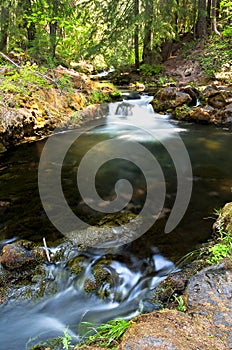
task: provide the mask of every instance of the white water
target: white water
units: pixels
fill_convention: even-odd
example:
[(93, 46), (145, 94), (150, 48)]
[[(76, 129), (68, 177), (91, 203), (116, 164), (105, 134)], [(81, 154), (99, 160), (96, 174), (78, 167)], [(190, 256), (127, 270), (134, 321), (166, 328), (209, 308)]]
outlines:
[[(98, 260), (100, 256), (89, 256), (89, 263), (83, 273), (76, 277), (71, 274), (67, 276), (67, 272), (57, 265), (48, 265), (48, 275), (53, 281), (54, 285), (58, 284), (60, 291), (53, 295), (35, 303), (31, 302), (24, 302), (23, 304), (12, 302), (7, 305), (2, 305), (0, 309), (1, 314), (0, 323), (0, 350), (13, 350), (24, 349), (27, 342), (29, 348), (34, 344), (46, 339), (63, 335), (68, 326), (68, 332), (71, 336), (74, 344), (80, 341), (79, 333), (81, 322), (91, 322), (95, 325), (117, 317), (121, 317), (128, 319), (137, 315), (143, 311), (143, 301), (148, 295), (149, 291), (153, 290), (165, 277), (168, 273), (174, 270), (174, 264), (157, 253), (151, 257), (150, 262), (140, 261), (135, 257), (126, 264), (114, 259), (111, 264), (105, 267), (110, 273), (113, 278), (114, 284), (111, 289), (110, 295), (104, 300), (101, 299), (93, 294), (87, 294), (84, 290), (84, 282), (91, 277), (91, 269)], [(147, 265), (146, 269), (142, 268), (142, 263)]]

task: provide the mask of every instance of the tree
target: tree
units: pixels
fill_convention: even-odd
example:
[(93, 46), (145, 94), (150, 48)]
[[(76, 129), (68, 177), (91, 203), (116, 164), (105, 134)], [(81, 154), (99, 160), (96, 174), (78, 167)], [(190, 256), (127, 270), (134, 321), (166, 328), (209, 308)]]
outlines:
[(139, 63), (140, 65), (139, 58), (139, 25), (137, 23), (138, 19), (137, 19), (139, 15), (139, 0), (134, 0), (134, 13), (136, 21), (134, 32), (134, 46), (135, 64), (135, 68), (138, 69), (139, 69)]
[(206, 4), (206, 0), (199, 0), (198, 3), (198, 16), (196, 26), (196, 35), (198, 38), (202, 38), (206, 36), (207, 34), (207, 17)]
[(2, 51), (6, 51), (7, 49), (8, 39), (9, 35), (9, 31), (10, 13), (10, 5), (9, 1), (7, 5), (7, 1), (1, 1), (1, 5), (0, 22), (1, 20), (0, 27), (1, 32), (0, 39), (0, 50)]
[(220, 33), (217, 29), (217, 19), (218, 5), (218, 1), (216, 0), (212, 0), (212, 29), (216, 34), (220, 35)]

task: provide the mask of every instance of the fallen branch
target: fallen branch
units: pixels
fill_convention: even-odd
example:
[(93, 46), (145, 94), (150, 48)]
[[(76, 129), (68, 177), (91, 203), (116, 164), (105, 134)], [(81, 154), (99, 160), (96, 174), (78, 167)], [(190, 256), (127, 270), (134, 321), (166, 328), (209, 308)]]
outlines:
[[(46, 75), (44, 74), (42, 74), (38, 72), (36, 72), (32, 70), (29, 71), (33, 73), (36, 75), (44, 78), (50, 81), (58, 88), (57, 82), (52, 79)], [(22, 66), (21, 66), (16, 63), (9, 57), (5, 54), (1, 52), (0, 53), (1, 56), (12, 64), (19, 69), (22, 69)]]

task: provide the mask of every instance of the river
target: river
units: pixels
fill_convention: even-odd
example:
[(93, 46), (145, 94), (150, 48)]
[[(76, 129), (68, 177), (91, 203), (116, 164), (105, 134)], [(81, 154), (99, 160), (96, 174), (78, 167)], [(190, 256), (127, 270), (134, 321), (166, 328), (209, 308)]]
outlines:
[[(209, 238), (214, 220), (214, 211), (231, 200), (232, 179), (231, 174), (232, 154), (230, 150), (232, 137), (228, 130), (211, 126), (179, 122), (153, 112), (149, 97), (145, 96), (140, 100), (126, 100), (108, 105), (108, 115), (82, 129), (70, 131), (58, 130), (55, 136), (50, 137), (50, 146), (45, 140), (29, 144), (23, 144), (0, 155), (0, 217), (1, 246), (13, 239), (27, 239), (42, 245), (42, 240), (45, 236), (48, 246), (55, 249), (64, 235), (70, 238), (69, 232), (76, 229), (69, 226), (72, 215), (78, 217), (84, 226), (91, 226), (104, 219), (107, 212), (112, 214), (120, 208), (123, 217), (130, 214), (137, 215), (145, 208), (141, 215), (145, 217), (144, 225), (133, 235), (129, 235), (124, 242), (116, 231), (116, 236), (107, 241), (101, 238), (89, 248), (85, 273), (79, 279), (71, 276), (65, 268), (67, 261), (49, 265), (48, 272), (59, 286), (58, 290), (55, 294), (36, 302), (27, 302), (23, 304), (3, 304), (0, 309), (0, 349), (24, 349), (27, 342), (30, 346), (42, 339), (62, 334), (68, 325), (74, 342), (78, 341), (79, 321), (103, 322), (116, 317), (131, 317), (143, 311), (145, 302), (154, 288), (174, 269), (177, 261)], [(94, 295), (87, 295), (83, 289), (83, 279), (88, 278), (89, 267), (107, 253), (112, 259), (109, 272), (114, 276), (114, 286), (108, 298), (102, 300)], [(96, 167), (96, 192), (93, 199), (92, 176)], [(65, 199), (65, 203), (58, 193), (61, 185)], [(84, 168), (82, 176), (77, 177), (77, 173), (81, 171), (80, 161)], [(81, 160), (88, 153), (89, 157), (86, 163)], [(56, 185), (55, 180), (60, 173), (61, 178)]]

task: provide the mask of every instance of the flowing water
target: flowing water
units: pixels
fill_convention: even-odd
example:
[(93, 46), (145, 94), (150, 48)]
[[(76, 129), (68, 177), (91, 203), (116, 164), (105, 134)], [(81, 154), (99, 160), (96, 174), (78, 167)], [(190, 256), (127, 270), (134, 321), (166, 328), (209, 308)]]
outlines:
[[(87, 131), (82, 130), (57, 133), (54, 137), (57, 153), (60, 146), (68, 150), (65, 156), (62, 169), (62, 187), (68, 204), (74, 213), (90, 225), (105, 219), (104, 204), (116, 199), (115, 185), (119, 179), (127, 179), (133, 188), (132, 193), (127, 183), (121, 183), (121, 196), (128, 202), (122, 211), (121, 220), (128, 215), (140, 213), (148, 197), (148, 190), (146, 186), (150, 179), (154, 179), (156, 189), (163, 191), (165, 182), (166, 191), (163, 205), (158, 219), (143, 235), (139, 235), (122, 245), (118, 244), (97, 248), (90, 248), (85, 254), (85, 269), (77, 278), (65, 269), (70, 259), (81, 254), (76, 247), (59, 263), (47, 265), (47, 279), (56, 285), (56, 293), (36, 302), (17, 303), (11, 302), (0, 307), (0, 349), (24, 349), (28, 340), (30, 346), (43, 339), (63, 334), (65, 328), (69, 325), (69, 331), (75, 343), (79, 340), (80, 322), (84, 321), (100, 323), (116, 317), (129, 318), (142, 312), (153, 290), (170, 272), (175, 270), (175, 264), (180, 258), (210, 237), (214, 210), (231, 200), (232, 179), (231, 174), (232, 155), (230, 151), (232, 136), (228, 131), (211, 126), (199, 125), (173, 121), (166, 116), (155, 114), (149, 104), (150, 98), (146, 96), (139, 100), (128, 100), (108, 105), (109, 112), (107, 117), (89, 126)], [(38, 169), (41, 152), (44, 148), (45, 140), (31, 144), (27, 144), (16, 147), (0, 155), (0, 211), (1, 219), (0, 224), (1, 246), (15, 239), (23, 238), (42, 244), (42, 238), (46, 236), (47, 244), (54, 250), (63, 235), (49, 222), (41, 203), (38, 188)], [(193, 189), (189, 205), (181, 221), (171, 232), (165, 233), (166, 224), (174, 206), (178, 191), (178, 169), (169, 150), (178, 150), (176, 142), (177, 135), (183, 140), (191, 161)], [(96, 188), (99, 195), (93, 209), (89, 208), (77, 190), (77, 172), (81, 160), (85, 154), (100, 143), (100, 154), (108, 160), (99, 170), (96, 175)], [(111, 258), (107, 268), (112, 280), (110, 291), (104, 301), (93, 294), (85, 294), (84, 283), (91, 275), (91, 271), (99, 260), (106, 255)], [(163, 176), (159, 178), (158, 172), (154, 175), (148, 166), (144, 173), (138, 166), (140, 155), (135, 149), (134, 143), (142, 144), (155, 158), (163, 171)], [(60, 160), (55, 158), (53, 164), (50, 159), (46, 165), (48, 192), (53, 185), (53, 170)], [(127, 157), (110, 157), (117, 151), (121, 150), (124, 146), (128, 148)], [(49, 193), (50, 206), (57, 204), (55, 195)], [(70, 141), (78, 134), (78, 139), (71, 146)], [(184, 167), (178, 154), (179, 167)], [(118, 143), (104, 143), (107, 139)], [(191, 186), (191, 179), (187, 179), (187, 185)], [(161, 197), (158, 196), (153, 200), (159, 202)], [(133, 158), (128, 162), (128, 152)], [(101, 215), (96, 209), (103, 208)], [(109, 287), (103, 283), (102, 290)], [(148, 208), (154, 204), (149, 202)]]

